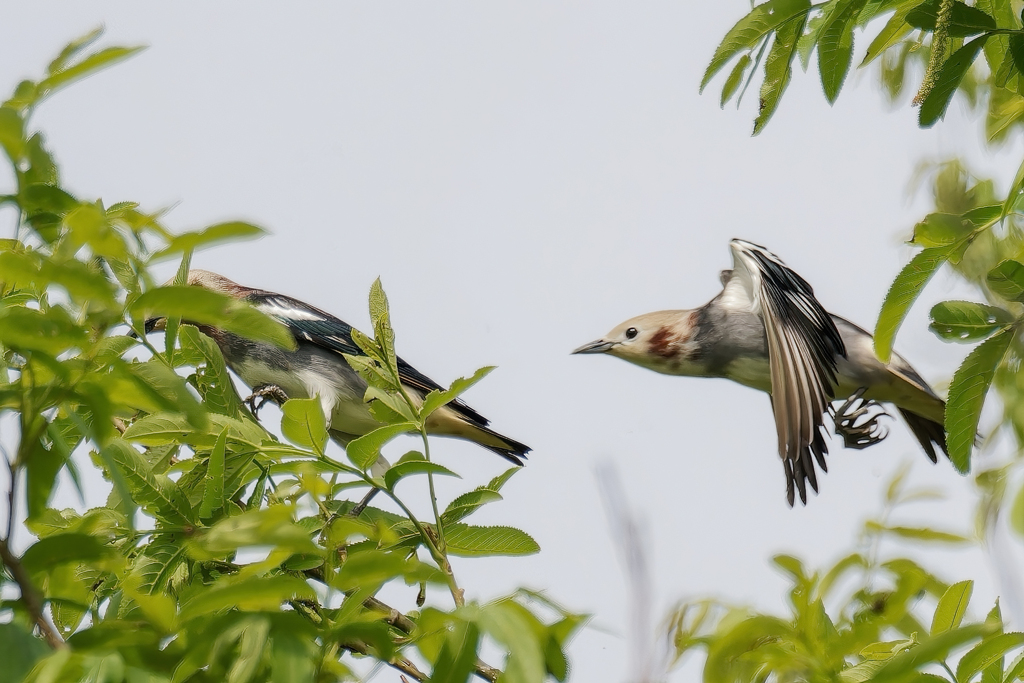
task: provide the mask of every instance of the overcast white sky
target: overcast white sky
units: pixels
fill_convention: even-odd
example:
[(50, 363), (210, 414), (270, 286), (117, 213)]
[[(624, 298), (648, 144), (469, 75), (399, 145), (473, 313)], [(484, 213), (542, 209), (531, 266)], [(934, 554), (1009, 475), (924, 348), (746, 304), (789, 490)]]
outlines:
[[(54, 97), (36, 115), (71, 187), (83, 197), (140, 201), (146, 209), (174, 205), (166, 223), (182, 230), (230, 219), (248, 219), (272, 232), (262, 240), (202, 252), (193, 263), (241, 282), (299, 297), (365, 329), (368, 287), (379, 274), (390, 297), (399, 353), (442, 384), (490, 363), (500, 368), (466, 397), (499, 430), (534, 447), (528, 465), (478, 521), (519, 525), (537, 538), (544, 551), (530, 558), (459, 561), (455, 568), (471, 598), (484, 600), (528, 585), (596, 619), (572, 644), (573, 681), (625, 680), (627, 596), (593, 475), (599, 462), (614, 461), (627, 496), (646, 525), (658, 616), (681, 598), (709, 595), (781, 610), (784, 582), (767, 563), (771, 554), (787, 551), (821, 565), (849, 550), (863, 521), (879, 509), (883, 484), (901, 463), (913, 462), (912, 482), (948, 490), (950, 501), (906, 510), (901, 521), (969, 531), (973, 524), (971, 487), (946, 462), (931, 466), (900, 422), (885, 443), (865, 451), (845, 451), (835, 442), (820, 494), (806, 508), (788, 509), (768, 397), (729, 382), (658, 376), (609, 357), (570, 357), (569, 351), (639, 312), (700, 306), (719, 291), (718, 271), (730, 266), (728, 239), (739, 236), (769, 247), (811, 282), (824, 306), (870, 329), (889, 282), (913, 252), (899, 243), (929, 206), (925, 196), (908, 197), (908, 181), (920, 161), (967, 153), (982, 174), (1011, 178), (1022, 150), (989, 157), (959, 101), (936, 129), (921, 132), (908, 105), (892, 112), (876, 91), (874, 70), (855, 74), (833, 109), (825, 103), (816, 73), (797, 74), (775, 118), (760, 137), (750, 138), (758, 81), (741, 108), (718, 109), (719, 79), (700, 97), (699, 78), (724, 32), (749, 8), (748, 2), (393, 2), (168, 4), (34, 1), (7, 4), (0, 30), (0, 92), (8, 93), (21, 77), (37, 77), (65, 42), (103, 24), (108, 44), (148, 44), (146, 52)], [(943, 344), (925, 330), (929, 305), (957, 293), (941, 278), (931, 285), (899, 337), (897, 347), (930, 381), (942, 386), (968, 348)], [(502, 471), (506, 463), (467, 443), (437, 443), (438, 457), (464, 474), (463, 482), (441, 482), (447, 498)], [(967, 551), (931, 554), (947, 581), (979, 577), (974, 614), (981, 617), (998, 591), (986, 556)], [(693, 664), (674, 672), (672, 681), (696, 680)], [(386, 670), (376, 680), (398, 680)]]

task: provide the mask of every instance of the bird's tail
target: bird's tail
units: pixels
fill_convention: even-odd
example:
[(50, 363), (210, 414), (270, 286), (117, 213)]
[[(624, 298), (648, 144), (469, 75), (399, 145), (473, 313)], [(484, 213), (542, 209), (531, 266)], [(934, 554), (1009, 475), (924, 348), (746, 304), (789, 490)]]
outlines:
[(523, 466), (523, 461), (531, 450), (528, 446), (502, 435), (487, 427), (472, 425), (472, 431), (480, 433), (466, 437), (518, 466)]
[(936, 445), (948, 457), (948, 451), (945, 432), (943, 424), (900, 408), (899, 411), (913, 433), (932, 462), (937, 462)]

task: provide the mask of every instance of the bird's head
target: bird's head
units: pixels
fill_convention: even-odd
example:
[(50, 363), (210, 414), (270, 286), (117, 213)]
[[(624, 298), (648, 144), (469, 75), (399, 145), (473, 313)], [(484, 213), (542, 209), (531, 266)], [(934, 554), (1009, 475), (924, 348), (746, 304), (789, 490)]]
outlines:
[[(200, 269), (191, 269), (188, 274), (186, 285), (194, 286), (223, 294), (237, 299), (241, 299), (254, 290), (238, 284), (219, 274)], [(167, 319), (161, 316), (147, 319), (145, 323), (145, 333), (164, 331)], [(163, 284), (166, 288), (174, 285), (175, 277)]]
[(591, 354), (604, 353), (659, 372), (676, 373), (680, 365), (691, 360), (693, 348), (692, 339), (695, 329), (694, 310), (672, 310), (649, 313), (626, 320), (614, 328), (603, 337), (574, 349), (573, 354)]

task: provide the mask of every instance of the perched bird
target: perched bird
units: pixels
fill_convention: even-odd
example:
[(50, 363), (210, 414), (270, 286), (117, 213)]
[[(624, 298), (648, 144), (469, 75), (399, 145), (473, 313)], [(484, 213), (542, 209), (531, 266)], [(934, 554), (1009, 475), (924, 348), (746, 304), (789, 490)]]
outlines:
[[(937, 461), (935, 445), (948, 456), (943, 424), (945, 404), (905, 359), (895, 353), (886, 365), (874, 355), (872, 335), (849, 321), (828, 313), (816, 299), (809, 284), (766, 248), (735, 238), (731, 243), (734, 267), (721, 273), (723, 291), (700, 309), (652, 312), (621, 323), (605, 337), (576, 348), (575, 354), (605, 353), (663, 374), (726, 378), (770, 394), (777, 429), (779, 453), (785, 467), (788, 503), (793, 506), (795, 490), (806, 505), (806, 482), (817, 493), (815, 462), (826, 472), (825, 412), (832, 412), (836, 430), (851, 446), (862, 448), (876, 443), (886, 436), (869, 408), (880, 402), (894, 403), (932, 462)], [(842, 407), (831, 410), (831, 400), (851, 396)]]
[[(239, 299), (283, 323), (291, 332), (298, 346), (292, 352), (269, 343), (250, 340), (217, 328), (200, 325), (200, 329), (217, 343), (228, 366), (255, 392), (251, 398), (267, 395), (279, 398), (319, 398), (328, 421), (330, 436), (343, 446), (355, 438), (382, 426), (372, 415), (364, 398), (367, 384), (347, 362), (342, 354), (365, 355), (351, 339), (352, 327), (332, 315), (288, 296), (243, 286), (213, 272), (195, 269), (189, 271), (187, 283)], [(488, 420), (457, 398), (430, 415), (427, 421), (428, 433), (473, 441), (519, 466), (530, 448), (488, 428)], [(443, 388), (399, 357), (397, 363), (403, 385), (412, 397), (421, 399), (429, 392)], [(146, 332), (162, 329), (163, 318), (154, 318), (146, 322)]]

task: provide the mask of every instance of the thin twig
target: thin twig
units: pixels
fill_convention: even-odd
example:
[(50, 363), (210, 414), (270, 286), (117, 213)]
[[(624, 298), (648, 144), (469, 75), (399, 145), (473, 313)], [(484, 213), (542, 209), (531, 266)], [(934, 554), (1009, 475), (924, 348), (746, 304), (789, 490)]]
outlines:
[[(379, 660), (411, 677), (417, 681), (424, 681), (428, 678), (427, 674), (422, 672), (410, 661), (404, 657), (394, 656), (388, 660), (378, 657)], [(372, 654), (368, 645), (361, 641), (350, 641), (339, 643), (340, 647), (361, 655), (368, 656), (377, 656)]]
[(8, 539), (0, 539), (0, 559), (11, 574), (20, 589), (22, 599), (33, 621), (37, 624), (49, 645), (54, 649), (64, 648), (66, 644), (56, 629), (45, 617), (43, 613), (43, 603), (39, 593), (21, 562), (11, 551), (8, 544)]

